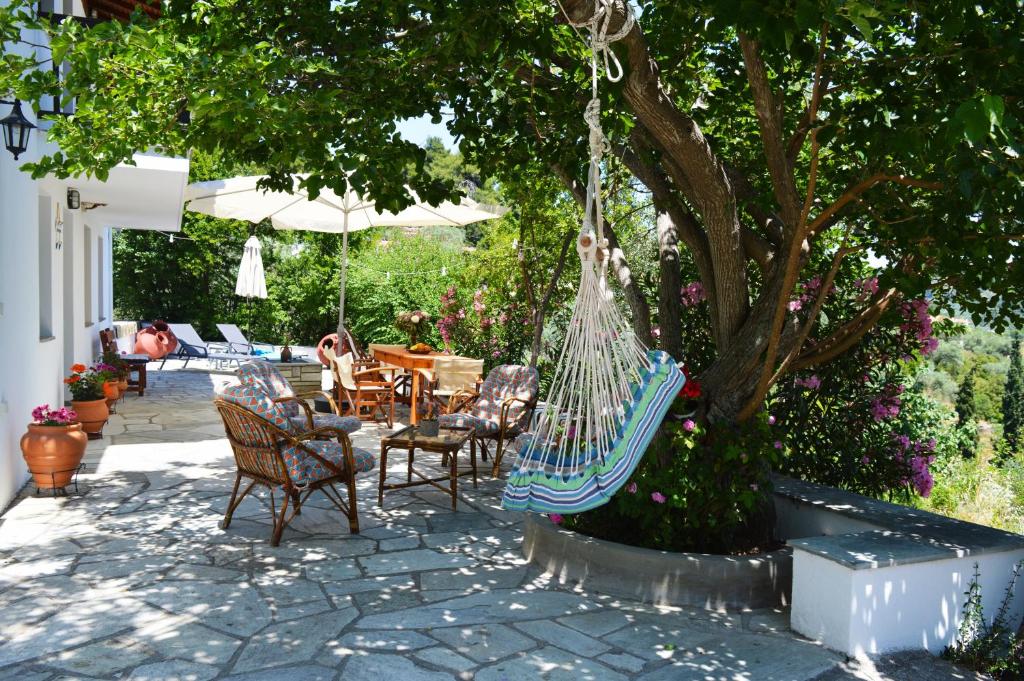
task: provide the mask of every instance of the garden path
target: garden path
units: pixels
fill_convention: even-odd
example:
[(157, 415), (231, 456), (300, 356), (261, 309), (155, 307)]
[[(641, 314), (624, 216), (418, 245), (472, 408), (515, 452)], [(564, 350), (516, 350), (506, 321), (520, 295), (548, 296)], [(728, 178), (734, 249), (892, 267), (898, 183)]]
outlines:
[[(870, 663), (846, 663), (837, 655), (788, 631), (788, 612), (711, 613), (700, 610), (658, 608), (559, 586), (525, 563), (520, 552), (521, 517), (500, 510), (500, 481), (482, 480), (478, 491), (466, 483), (457, 514), (451, 512), (448, 497), (439, 491), (392, 491), (377, 507), (374, 472), (359, 479), (361, 535), (351, 537), (341, 516), (313, 498), (276, 549), (269, 546), (269, 511), (263, 500), (246, 499), (228, 532), (218, 528), (234, 476), (231, 453), (210, 398), (215, 388), (233, 379), (228, 375), (191, 371), (153, 371), (146, 397), (128, 396), (109, 423), (103, 440), (90, 444), (81, 497), (37, 497), (31, 484), (0, 518), (0, 680), (37, 681), (64, 679), (177, 679), (403, 681), (558, 679), (732, 680), (883, 679)], [(910, 668), (919, 675), (892, 678), (967, 678), (929, 656), (914, 656)], [(367, 425), (354, 437), (357, 445), (376, 450), (381, 430)]]

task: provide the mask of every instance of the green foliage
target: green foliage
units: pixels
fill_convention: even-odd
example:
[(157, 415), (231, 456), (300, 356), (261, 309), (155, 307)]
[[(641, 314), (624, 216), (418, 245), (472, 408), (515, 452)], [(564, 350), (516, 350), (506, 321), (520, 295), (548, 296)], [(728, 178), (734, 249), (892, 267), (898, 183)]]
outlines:
[(961, 382), (956, 397), (955, 410), (961, 424), (966, 422), (975, 420), (975, 410), (974, 385), (977, 368), (976, 368), (966, 374)]
[[(769, 471), (775, 467), (782, 455), (777, 426), (771, 426), (763, 415), (742, 425), (699, 426), (687, 416), (676, 416), (664, 424), (665, 435), (653, 444), (627, 485), (606, 505), (585, 513), (564, 517), (565, 527), (594, 536), (635, 545), (672, 551), (741, 552), (770, 549), (772, 528), (763, 524), (764, 509), (771, 504)], [(680, 400), (673, 408), (678, 412), (686, 408)]]
[(1003, 413), (1003, 436), (1010, 451), (1015, 452), (1021, 451), (1024, 426), (1024, 362), (1022, 362), (1022, 341), (1019, 334), (1015, 339), (1012, 349), (1010, 367), (1005, 387), (1002, 407)]
[[(394, 231), (384, 243), (380, 240), (370, 241), (361, 246), (350, 261), (346, 298), (346, 325), (357, 338), (369, 342), (406, 344), (409, 336), (395, 327), (395, 320), (400, 313), (421, 308), (434, 319), (438, 317), (441, 296), (452, 281), (458, 281), (465, 259), (461, 247), (433, 239), (428, 233), (402, 237), (400, 231)], [(441, 348), (440, 337), (432, 324), (418, 340)]]
[(967, 591), (956, 642), (942, 652), (943, 657), (972, 669), (988, 674), (997, 681), (1012, 681), (1021, 678), (1024, 673), (1024, 640), (1008, 618), (1009, 610), (1014, 594), (1014, 589), (1024, 566), (1023, 562), (1014, 565), (1011, 578), (998, 611), (990, 624), (985, 616), (982, 600), (979, 569), (977, 563)]

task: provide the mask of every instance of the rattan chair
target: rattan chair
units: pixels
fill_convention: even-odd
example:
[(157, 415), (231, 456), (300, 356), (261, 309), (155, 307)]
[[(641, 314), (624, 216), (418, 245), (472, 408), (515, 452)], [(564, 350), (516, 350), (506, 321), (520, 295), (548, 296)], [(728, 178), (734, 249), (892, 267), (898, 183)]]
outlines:
[[(442, 414), (460, 412), (467, 401), (472, 400), (481, 388), (484, 361), (462, 357), (436, 357), (433, 372), (420, 371), (426, 380), (426, 398)], [(459, 399), (453, 400), (456, 395), (460, 395)]]
[[(355, 482), (356, 473), (372, 470), (375, 462), (372, 453), (353, 449), (347, 433), (337, 428), (326, 427), (300, 432), (266, 391), (258, 385), (244, 384), (225, 388), (215, 401), (233, 451), (237, 469), (233, 489), (221, 527), (228, 530), (234, 512), (242, 501), (257, 484), (269, 489), (273, 523), (271, 546), (278, 546), (285, 526), (301, 511), (302, 506), (313, 492), (321, 491), (348, 520), (351, 533), (359, 533), (359, 526)], [(335, 486), (338, 482), (347, 486), (347, 503)], [(278, 488), (284, 494), (279, 509), (275, 499), (275, 492)], [(238, 494), (243, 479), (249, 480), (248, 485)]]
[(539, 377), (536, 369), (528, 366), (504, 365), (495, 368), (490, 372), (478, 391), (466, 390), (454, 393), (450, 399), (450, 413), (439, 417), (441, 427), (471, 427), (485, 457), (487, 450), (487, 440), (496, 443), (492, 466), (492, 476), (498, 477), (505, 444), (525, 431), (537, 402), (539, 393)]

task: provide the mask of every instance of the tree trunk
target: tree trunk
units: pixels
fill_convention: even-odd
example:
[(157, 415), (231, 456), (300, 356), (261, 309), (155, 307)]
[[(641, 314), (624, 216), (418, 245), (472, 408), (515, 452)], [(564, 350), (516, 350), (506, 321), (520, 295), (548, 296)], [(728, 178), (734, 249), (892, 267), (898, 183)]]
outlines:
[(682, 338), (680, 292), (681, 286), (681, 275), (678, 244), (679, 234), (675, 223), (668, 213), (659, 209), (656, 218), (656, 223), (659, 246), (660, 279), (659, 284), (659, 324), (660, 330), (659, 347), (677, 359), (682, 360)]

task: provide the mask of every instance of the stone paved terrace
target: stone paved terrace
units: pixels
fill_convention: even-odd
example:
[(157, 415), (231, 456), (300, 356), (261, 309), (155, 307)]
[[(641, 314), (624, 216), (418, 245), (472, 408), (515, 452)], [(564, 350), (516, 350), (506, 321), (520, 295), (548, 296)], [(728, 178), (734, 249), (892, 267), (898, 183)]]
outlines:
[[(921, 653), (856, 664), (789, 632), (787, 611), (724, 613), (658, 608), (560, 587), (525, 563), (520, 553), (521, 517), (499, 510), (500, 484), (485, 478), (477, 491), (465, 483), (458, 513), (451, 513), (448, 497), (439, 491), (391, 491), (382, 510), (376, 503), (376, 472), (361, 476), (359, 491), (361, 535), (351, 537), (341, 516), (313, 497), (277, 548), (269, 547), (269, 511), (263, 500), (246, 499), (228, 532), (219, 528), (233, 479), (233, 461), (210, 396), (232, 376), (192, 371), (154, 371), (145, 398), (129, 395), (109, 422), (104, 440), (90, 444), (82, 496), (60, 499), (34, 496), (31, 484), (0, 519), (0, 680), (39, 681), (54, 679), (238, 680), (515, 681), (520, 679), (647, 680), (961, 679), (975, 678)], [(355, 437), (356, 445), (376, 449), (381, 430), (368, 425)]]

